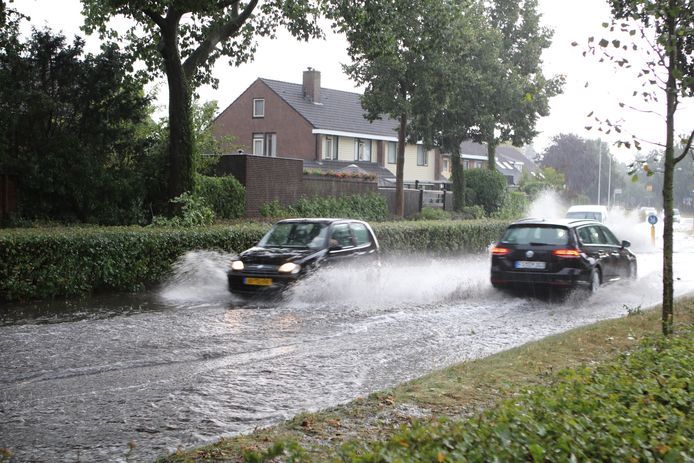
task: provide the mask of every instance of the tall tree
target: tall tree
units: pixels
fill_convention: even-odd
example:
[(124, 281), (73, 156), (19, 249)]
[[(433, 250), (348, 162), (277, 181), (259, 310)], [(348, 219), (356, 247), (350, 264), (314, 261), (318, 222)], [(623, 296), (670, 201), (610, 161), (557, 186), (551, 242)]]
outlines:
[[(193, 188), (194, 156), (191, 109), (191, 98), (195, 88), (204, 83), (217, 84), (211, 73), (212, 65), (222, 56), (228, 57), (232, 66), (251, 60), (257, 47), (256, 38), (264, 36), (273, 36), (279, 26), (285, 26), (293, 36), (304, 40), (322, 35), (317, 23), (318, 0), (295, 0), (290, 2), (282, 0), (175, 0), (82, 0), (86, 32), (98, 31), (102, 38), (127, 39), (132, 56), (143, 61), (150, 76), (165, 74), (168, 84), (169, 100), (168, 195), (174, 197)], [(109, 26), (109, 21), (116, 16), (122, 16), (135, 22), (136, 26), (121, 34)]]
[(331, 17), (335, 20), (337, 29), (346, 34), (349, 43), (348, 52), (353, 64), (345, 66), (345, 71), (358, 84), (367, 87), (361, 99), (368, 119), (375, 120), (387, 115), (399, 122), (396, 167), (396, 214), (402, 218), (404, 212), (404, 192), (403, 188), (405, 149), (406, 141), (414, 135), (409, 123), (414, 113), (422, 116), (432, 105), (432, 101), (439, 101), (441, 89), (436, 85), (437, 77), (450, 36), (452, 15), (455, 9), (452, 3), (439, 0), (336, 0), (331, 9)]
[[(499, 34), (491, 28), (483, 13), (483, 5), (479, 2), (462, 2), (457, 13), (453, 15), (448, 41), (439, 61), (437, 72), (432, 78), (431, 82), (437, 90), (435, 99), (430, 96), (418, 106), (419, 112), (413, 116), (413, 129), (420, 137), (437, 146), (444, 152), (451, 154), (452, 184), (455, 210), (461, 211), (465, 203), (465, 177), (461, 159), (460, 146), (464, 141), (469, 139), (479, 122), (475, 117), (479, 106), (484, 103), (479, 96), (492, 93), (488, 76), (498, 69)], [(429, 107), (425, 106), (428, 101)]]
[[(654, 57), (642, 65), (636, 65), (640, 87), (635, 89), (635, 95), (640, 93), (647, 103), (659, 101), (659, 92), (665, 93), (665, 133), (662, 194), (664, 212), (662, 330), (664, 335), (672, 334), (673, 324), (673, 186), (675, 166), (689, 155), (693, 156), (692, 143), (694, 136), (694, 128), (689, 128), (681, 141), (683, 148), (682, 153), (676, 154), (675, 121), (680, 99), (694, 96), (694, 3), (690, 0), (609, 0), (612, 10), (613, 22), (605, 25), (613, 32), (627, 33), (635, 39), (629, 47), (617, 38), (604, 38), (597, 43), (602, 54), (627, 72), (633, 68), (627, 56), (616, 59), (612, 51), (625, 55), (632, 50), (645, 50), (647, 54)], [(638, 137), (631, 136), (638, 148)], [(631, 142), (618, 142), (628, 146)], [(592, 46), (590, 50), (595, 53), (596, 47)], [(608, 120), (607, 125), (614, 127)], [(594, 43), (591, 37), (589, 44)]]
[(0, 170), (17, 175), (21, 215), (26, 218), (45, 218), (59, 220), (107, 223), (132, 223), (142, 218), (144, 191), (144, 159), (149, 155), (152, 142), (149, 131), (151, 107), (149, 98), (143, 92), (142, 82), (128, 73), (128, 60), (113, 46), (104, 47), (99, 55), (83, 54), (83, 39), (77, 38), (70, 44), (63, 35), (46, 31), (35, 31), (27, 41), (7, 41), (13, 45), (0, 49)]
[(488, 144), (488, 167), (496, 170), (495, 153), (498, 144), (510, 142), (516, 147), (530, 142), (537, 134), (535, 128), (538, 118), (549, 114), (549, 98), (561, 93), (564, 78), (560, 76), (549, 78), (543, 76), (541, 55), (544, 49), (550, 46), (552, 31), (540, 25), (540, 16), (537, 10), (537, 0), (492, 0), (486, 3), (490, 25), (501, 35), (497, 66), (490, 68), (486, 78), (488, 85), (484, 87), (485, 93), (477, 93), (480, 103), (477, 107), (477, 130), (471, 134), (474, 141)]

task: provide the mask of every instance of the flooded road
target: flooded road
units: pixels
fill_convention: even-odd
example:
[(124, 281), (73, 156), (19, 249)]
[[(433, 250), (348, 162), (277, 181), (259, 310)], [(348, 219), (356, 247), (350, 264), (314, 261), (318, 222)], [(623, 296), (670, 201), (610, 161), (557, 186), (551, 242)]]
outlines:
[[(361, 272), (332, 269), (321, 272), (297, 286), (282, 303), (244, 304), (227, 293), (224, 272), (229, 256), (203, 251), (189, 254), (179, 263), (175, 280), (162, 289), (147, 294), (94, 297), (88, 301), (2, 308), (0, 325), (0, 446), (12, 450), (15, 461), (150, 461), (166, 452), (211, 441), (221, 436), (245, 432), (290, 417), (304, 410), (318, 410), (407, 380), (446, 365), (483, 356), (580, 325), (626, 315), (627, 311), (656, 304), (661, 296), (661, 254), (648, 243), (619, 232), (620, 238), (632, 239), (639, 259), (639, 280), (603, 287), (595, 297), (553, 301), (514, 297), (493, 290), (488, 282), (489, 259), (486, 255), (441, 259), (418, 257), (387, 261), (376, 279)], [(675, 292), (680, 295), (694, 292), (694, 237), (678, 232), (675, 259)]]

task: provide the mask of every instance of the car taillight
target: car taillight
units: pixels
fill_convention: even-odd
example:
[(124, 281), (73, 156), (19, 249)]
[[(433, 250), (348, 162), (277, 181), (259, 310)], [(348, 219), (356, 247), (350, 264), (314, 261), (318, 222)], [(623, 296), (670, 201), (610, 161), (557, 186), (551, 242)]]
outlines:
[(574, 249), (557, 249), (552, 251), (552, 254), (559, 257), (566, 258), (579, 258), (581, 254), (578, 250)]
[(507, 248), (500, 247), (494, 246), (491, 250), (492, 255), (500, 256), (504, 256), (510, 253), (512, 251), (511, 250)]

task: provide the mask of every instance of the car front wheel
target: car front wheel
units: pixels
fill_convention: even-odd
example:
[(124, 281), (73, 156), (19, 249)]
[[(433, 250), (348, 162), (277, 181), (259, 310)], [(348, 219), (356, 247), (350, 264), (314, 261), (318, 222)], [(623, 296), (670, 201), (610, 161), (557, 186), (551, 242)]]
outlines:
[(637, 262), (633, 261), (629, 263), (629, 277), (632, 281), (637, 279)]
[(591, 294), (595, 294), (598, 290), (600, 286), (601, 282), (601, 275), (600, 270), (599, 268), (595, 268), (591, 273), (590, 282), (590, 292)]

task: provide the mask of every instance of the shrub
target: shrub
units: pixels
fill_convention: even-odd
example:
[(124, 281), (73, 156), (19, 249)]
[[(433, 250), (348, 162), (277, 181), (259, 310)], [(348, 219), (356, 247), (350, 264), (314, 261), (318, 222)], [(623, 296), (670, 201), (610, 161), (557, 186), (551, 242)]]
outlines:
[(170, 218), (158, 217), (153, 217), (152, 225), (157, 226), (184, 227), (190, 227), (210, 225), (214, 222), (215, 215), (212, 209), (208, 207), (204, 199), (188, 192), (186, 192), (171, 200), (170, 203), (182, 205), (180, 211), (181, 215)]
[(213, 210), (217, 218), (228, 219), (243, 217), (245, 213), (245, 190), (243, 186), (235, 177), (231, 176), (213, 177), (209, 176), (197, 175), (196, 181), (195, 193), (204, 200)]
[(353, 195), (337, 197), (325, 197), (301, 198), (295, 204), (283, 208), (276, 199), (259, 207), (261, 215), (268, 217), (329, 217), (350, 218), (371, 221), (382, 221), (388, 217), (388, 210), (387, 203), (384, 197), (376, 193), (362, 195)]
[[(169, 274), (172, 264), (185, 252), (198, 249), (215, 249), (227, 252), (238, 252), (253, 246), (269, 228), (269, 224), (243, 224), (245, 225), (178, 228), (162, 227), (111, 227), (32, 229), (9, 229), (0, 231), (0, 300), (27, 300), (80, 295), (99, 290), (115, 290), (134, 291), (164, 280)], [(388, 222), (371, 224), (384, 252), (480, 252), (500, 236), (506, 225), (505, 221), (486, 221)]]
[(440, 208), (427, 207), (423, 207), (421, 211), (412, 218), (414, 220), (450, 220), (452, 216), (450, 213)]
[(444, 253), (456, 252), (473, 253), (484, 251), (489, 245), (500, 237), (508, 224), (506, 221), (482, 220), (469, 221), (412, 221), (377, 223), (371, 224), (384, 252), (421, 252)]
[(172, 264), (186, 251), (198, 249), (215, 249), (228, 252), (238, 252), (255, 244), (267, 230), (269, 226), (262, 224), (249, 224), (240, 226), (218, 226), (202, 228), (124, 227), (61, 228), (47, 229), (14, 229), (0, 232), (0, 294), (0, 300), (20, 300), (79, 295), (99, 290), (119, 290), (128, 291), (139, 290), (151, 284), (163, 281), (169, 274)]
[(507, 186), (506, 178), (502, 174), (495, 170), (483, 169), (471, 169), (465, 172), (466, 185), (468, 197), (466, 203), (482, 206), (487, 214), (491, 214), (496, 211), (502, 206)]
[(499, 219), (510, 220), (515, 220), (524, 216), (529, 206), (529, 202), (528, 198), (524, 193), (516, 192), (507, 192), (503, 201), (502, 206), (499, 210), (492, 214), (492, 217)]

